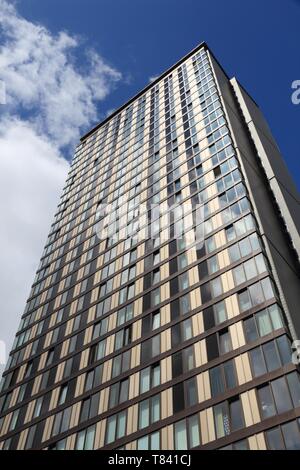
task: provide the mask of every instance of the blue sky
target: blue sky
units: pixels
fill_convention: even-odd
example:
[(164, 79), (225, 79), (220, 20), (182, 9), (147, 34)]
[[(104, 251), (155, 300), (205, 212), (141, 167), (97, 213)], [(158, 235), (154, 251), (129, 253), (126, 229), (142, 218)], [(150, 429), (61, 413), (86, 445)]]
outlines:
[(247, 3), (239, 0), (211, 0), (207, 1), (183, 0), (18, 0), (18, 10), (26, 19), (43, 24), (53, 33), (66, 29), (70, 34), (83, 36), (84, 41), (81, 47), (93, 47), (113, 66), (122, 72), (124, 78), (102, 104), (98, 114), (100, 120), (105, 110), (118, 107), (145, 85), (150, 77), (161, 73), (201, 41), (205, 40), (230, 76), (235, 75), (259, 104), (265, 115), (291, 172), (300, 188), (299, 156), (300, 152), (299, 131), (300, 105), (293, 105), (291, 101), (291, 82), (300, 78), (299, 41), (300, 0), (253, 0)]

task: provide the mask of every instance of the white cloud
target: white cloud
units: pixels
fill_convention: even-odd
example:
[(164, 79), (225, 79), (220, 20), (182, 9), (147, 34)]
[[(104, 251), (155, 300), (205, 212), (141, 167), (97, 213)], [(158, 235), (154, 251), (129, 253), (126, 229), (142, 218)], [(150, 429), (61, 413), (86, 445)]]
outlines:
[(160, 75), (155, 75), (157, 76), (150, 76), (149, 79), (149, 83), (151, 83), (156, 80), (159, 76)]
[(105, 98), (111, 89), (112, 85), (121, 78), (120, 73), (104, 62), (102, 58), (93, 50), (88, 50), (85, 59), (85, 66), (76, 67), (76, 60), (74, 52), (80, 44), (79, 39), (63, 32), (55, 36), (42, 26), (34, 24), (20, 17), (13, 6), (8, 4), (5, 0), (0, 0), (0, 23), (6, 40), (0, 50), (0, 62), (1, 78), (6, 84), (6, 98), (9, 112), (13, 108), (29, 110), (38, 107), (38, 116), (32, 116), (36, 127), (51, 138), (56, 144), (60, 146), (69, 144), (79, 137), (79, 129), (87, 126), (97, 118), (97, 110), (95, 101)]
[(4, 80), (6, 91), (6, 105), (0, 105), (0, 200), (1, 220), (0, 243), (0, 288), (1, 300), (0, 323), (0, 340), (5, 340), (9, 349), (17, 327), (34, 275), (58, 200), (59, 195), (69, 166), (62, 154), (69, 154), (83, 131), (87, 130), (97, 119), (97, 102), (104, 99), (121, 78), (121, 74), (106, 62), (94, 50), (89, 50), (82, 56), (80, 39), (65, 32), (54, 35), (42, 25), (32, 23), (20, 16), (13, 5), (4, 0), (0, 0), (0, 23), (2, 44), (0, 48), (0, 80)]
[(0, 243), (1, 247), (0, 254), (1, 315), (0, 320), (1, 340), (5, 340), (8, 350), (20, 320), (39, 259), (55, 210), (58, 200), (58, 194), (63, 185), (68, 169), (68, 162), (59, 156), (56, 148), (47, 141), (40, 137), (27, 125), (20, 121), (5, 121), (4, 129), (0, 133), (0, 186), (1, 190), (0, 205), (1, 222)]

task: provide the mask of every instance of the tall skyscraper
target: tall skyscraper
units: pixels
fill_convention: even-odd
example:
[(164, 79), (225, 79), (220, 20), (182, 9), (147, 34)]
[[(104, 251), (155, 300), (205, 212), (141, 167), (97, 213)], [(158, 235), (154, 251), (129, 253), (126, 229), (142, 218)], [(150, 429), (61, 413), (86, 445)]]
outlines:
[(299, 240), (299, 200), (297, 192), (259, 108), (235, 78), (230, 80), (204, 42), (82, 138), (76, 152), (2, 381), (0, 399), (0, 448), (5, 449), (273, 449), (300, 448), (300, 384), (297, 352), (291, 344), (300, 337)]

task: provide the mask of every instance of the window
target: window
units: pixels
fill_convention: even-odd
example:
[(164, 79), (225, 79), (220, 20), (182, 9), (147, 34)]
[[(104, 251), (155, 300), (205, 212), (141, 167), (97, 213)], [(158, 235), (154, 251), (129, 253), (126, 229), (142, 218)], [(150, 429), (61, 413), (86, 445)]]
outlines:
[(154, 306), (158, 305), (160, 302), (160, 288), (158, 288), (151, 291), (151, 305)]
[(257, 348), (250, 350), (248, 354), (249, 354), (250, 361), (252, 368), (253, 377), (257, 377), (266, 373), (267, 371), (270, 372), (282, 366), (291, 362), (291, 346), (289, 341), (286, 336), (282, 336), (272, 341), (268, 342), (261, 346)]
[(219, 353), (222, 354), (226, 354), (226, 353), (231, 351), (232, 349), (232, 344), (230, 334), (228, 330), (228, 329), (224, 330), (219, 333)]
[(234, 361), (230, 360), (222, 365), (210, 369), (209, 373), (210, 379), (211, 392), (212, 398), (220, 394), (224, 393), (225, 390), (233, 388), (237, 386), (237, 382)]
[(172, 376), (173, 378), (177, 377), (183, 373), (183, 372), (187, 372), (195, 367), (194, 348), (195, 347), (191, 346), (187, 348), (186, 348), (179, 352), (172, 355)]
[(125, 307), (121, 309), (117, 312), (117, 326), (119, 326), (133, 318), (133, 304), (130, 304)]
[(189, 285), (188, 273), (186, 272), (182, 274), (178, 277), (179, 287), (179, 288), (181, 291), (186, 289), (190, 286)]
[(240, 309), (241, 313), (251, 308), (275, 297), (273, 286), (269, 278), (266, 278), (261, 281), (250, 286), (246, 289), (238, 293), (238, 297)]
[(115, 344), (114, 349), (115, 351), (131, 343), (132, 330), (132, 326), (131, 325), (119, 331), (115, 334)]
[(129, 379), (127, 378), (111, 386), (110, 389), (109, 408), (111, 408), (118, 405), (122, 403), (128, 399), (129, 385)]
[(88, 371), (86, 375), (85, 386), (84, 392), (85, 390), (85, 392), (90, 390), (100, 385), (102, 381), (102, 378), (103, 364), (100, 365), (93, 369)]
[(160, 254), (159, 250), (153, 253), (153, 265), (155, 265), (159, 263), (160, 261)]
[(68, 391), (68, 384), (65, 384), (61, 386), (58, 402), (58, 405), (61, 405), (65, 403)]
[(100, 394), (101, 393), (97, 393), (82, 401), (82, 403), (80, 415), (80, 423), (84, 422), (85, 421), (98, 415), (99, 400)]
[(293, 372), (293, 373), (287, 375), (286, 377), (288, 384), (294, 407), (299, 407), (300, 405), (300, 378), (298, 373), (297, 372)]
[(274, 402), (272, 394), (269, 385), (264, 386), (258, 389), (258, 400), (260, 405), (261, 413), (261, 417), (264, 419), (268, 418), (275, 415), (276, 411)]
[(255, 341), (258, 337), (262, 337), (271, 333), (271, 332), (284, 326), (281, 311), (278, 305), (274, 303), (274, 305), (257, 313), (253, 316), (244, 321), (244, 329), (245, 335), (247, 342)]
[(160, 450), (160, 432), (158, 431), (156, 432), (142, 437), (137, 440), (137, 450)]
[(125, 302), (128, 300), (129, 300), (134, 297), (134, 289), (135, 291), (134, 283), (133, 283), (129, 285), (120, 290), (119, 295), (119, 302), (120, 304)]
[(197, 402), (198, 404), (198, 397), (197, 382), (195, 377), (192, 378), (184, 382), (185, 396), (185, 402), (187, 407), (194, 406)]
[(182, 255), (178, 256), (178, 265), (179, 269), (184, 269), (188, 264), (187, 256), (184, 252)]
[(160, 395), (156, 395), (152, 397), (139, 403), (139, 413), (138, 424), (140, 430), (160, 420)]
[(204, 327), (205, 331), (206, 331), (222, 323), (228, 319), (226, 305), (224, 301), (221, 301), (211, 307), (204, 309), (203, 313)]
[(239, 285), (255, 277), (259, 274), (264, 273), (267, 269), (263, 254), (260, 254), (238, 266), (232, 270), (234, 279), (235, 281), (235, 285)]
[(223, 402), (213, 407), (215, 426), (217, 438), (220, 438), (233, 432), (243, 427), (244, 425), (244, 420), (242, 408), (240, 400), (238, 398), (232, 400), (228, 402)]
[(180, 306), (180, 310), (183, 315), (189, 312), (190, 312), (190, 305), (189, 294), (183, 296), (179, 298)]
[(284, 449), (291, 450), (300, 450), (300, 435), (299, 430), (300, 422), (299, 417), (296, 421), (292, 421), (284, 424), (284, 425), (269, 430), (265, 433), (268, 446), (269, 450), (280, 450)]
[(107, 333), (108, 323), (108, 317), (106, 317), (106, 318), (94, 324), (93, 334), (92, 338), (93, 340), (98, 338), (106, 333)]
[(298, 426), (295, 421), (282, 425), (281, 428), (283, 436), (285, 442), (285, 446), (287, 450), (299, 450), (300, 448), (299, 424), (299, 419), (298, 422)]
[(131, 350), (128, 351), (124, 352), (124, 353), (114, 357), (113, 359), (112, 372), (112, 378), (113, 378), (130, 369), (130, 364)]
[(127, 410), (126, 410), (112, 416), (108, 417), (106, 427), (106, 434), (105, 443), (108, 444), (112, 442), (125, 436), (126, 432), (127, 412)]
[(141, 346), (141, 359), (142, 363), (147, 361), (159, 354), (160, 354), (160, 336), (159, 334), (143, 342)]
[(144, 369), (140, 372), (140, 393), (144, 393), (144, 392), (148, 391), (154, 387), (158, 386), (160, 383), (160, 363), (156, 363)]
[(55, 415), (53, 427), (52, 431), (52, 435), (54, 436), (62, 432), (64, 432), (69, 428), (69, 424), (71, 415), (71, 407), (69, 407), (58, 413)]
[(271, 382), (271, 386), (276, 406), (278, 413), (281, 414), (293, 408), (287, 384), (284, 377), (282, 377), (278, 379)]
[(175, 445), (175, 449), (178, 450), (184, 450), (188, 448), (187, 439), (187, 435), (186, 424), (185, 420), (181, 421), (180, 421), (174, 425)]
[(223, 447), (219, 450), (248, 450), (248, 443), (247, 439), (245, 439), (231, 444), (225, 447)]
[(198, 415), (194, 415), (189, 418), (185, 420), (180, 421), (174, 424), (174, 438), (175, 450), (184, 450), (193, 448), (200, 445), (200, 433), (199, 420)]

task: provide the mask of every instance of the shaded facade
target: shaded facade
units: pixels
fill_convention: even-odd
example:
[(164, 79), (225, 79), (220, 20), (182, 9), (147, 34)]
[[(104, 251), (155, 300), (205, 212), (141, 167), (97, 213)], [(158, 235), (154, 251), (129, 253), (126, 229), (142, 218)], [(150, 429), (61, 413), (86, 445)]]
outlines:
[[(235, 79), (229, 79), (204, 42), (81, 139), (76, 152), (1, 384), (0, 403), (0, 448), (5, 449), (261, 449), (300, 448), (300, 387), (299, 366), (292, 361), (292, 342), (300, 337), (299, 240), (299, 197), (259, 108)], [(111, 219), (98, 211), (105, 203), (115, 207), (126, 199), (128, 206), (127, 221), (118, 220), (119, 238), (102, 236)], [(165, 216), (173, 205), (183, 207), (185, 237), (175, 237), (176, 213), (170, 218)], [(149, 215), (154, 204), (162, 207), (162, 212), (153, 223), (161, 237), (148, 237)], [(198, 222), (196, 208), (203, 207), (204, 242), (199, 244), (193, 235)], [(123, 235), (137, 223), (140, 237)]]

